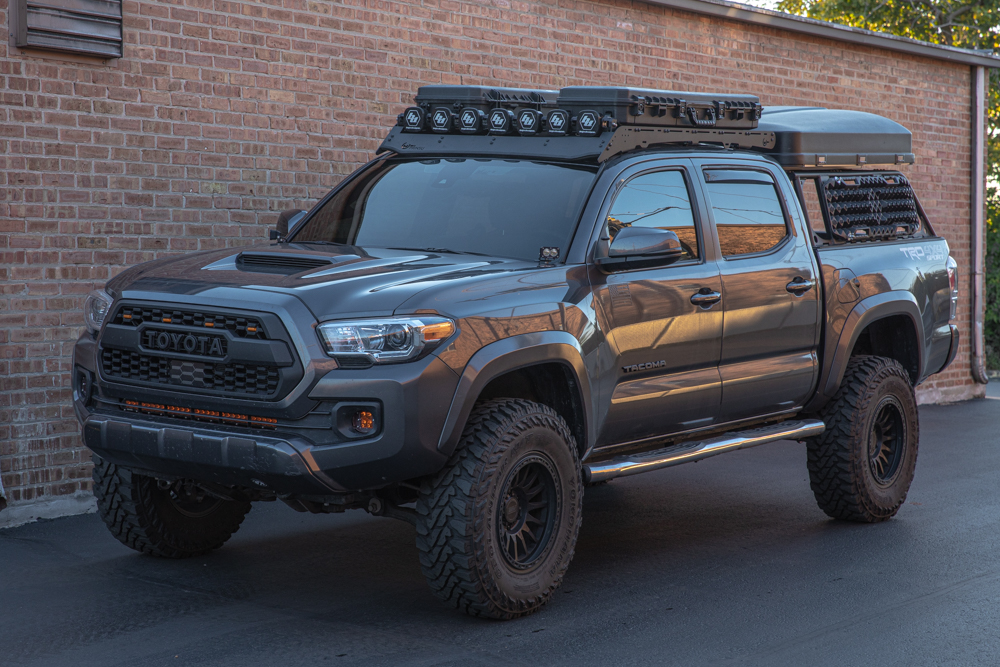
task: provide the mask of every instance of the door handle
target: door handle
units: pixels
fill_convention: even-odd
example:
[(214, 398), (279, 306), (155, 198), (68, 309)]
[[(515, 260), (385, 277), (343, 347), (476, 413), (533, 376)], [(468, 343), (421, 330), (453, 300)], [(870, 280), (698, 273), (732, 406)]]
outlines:
[(713, 291), (709, 288), (702, 288), (699, 292), (691, 296), (690, 300), (692, 304), (706, 308), (710, 307), (721, 300), (722, 296), (719, 292)]
[(810, 280), (805, 280), (800, 277), (796, 277), (796, 279), (786, 285), (786, 290), (796, 296), (800, 296), (814, 287), (816, 281)]

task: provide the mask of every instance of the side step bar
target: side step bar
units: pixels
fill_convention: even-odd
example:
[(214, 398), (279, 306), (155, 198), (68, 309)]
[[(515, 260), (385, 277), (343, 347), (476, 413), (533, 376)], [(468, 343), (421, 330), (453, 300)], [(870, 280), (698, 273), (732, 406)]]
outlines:
[(752, 447), (784, 439), (799, 440), (821, 434), (825, 429), (824, 422), (816, 419), (783, 421), (777, 424), (727, 433), (723, 435), (703, 440), (678, 443), (662, 449), (617, 457), (609, 460), (583, 466), (584, 479), (588, 482), (599, 482), (622, 476), (632, 475), (702, 459), (729, 451)]

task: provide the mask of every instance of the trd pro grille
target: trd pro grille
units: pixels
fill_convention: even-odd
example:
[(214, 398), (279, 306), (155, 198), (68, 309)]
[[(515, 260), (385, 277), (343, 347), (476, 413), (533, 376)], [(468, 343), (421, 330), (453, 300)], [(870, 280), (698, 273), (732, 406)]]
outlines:
[(260, 322), (256, 318), (189, 310), (174, 310), (135, 306), (122, 306), (111, 321), (113, 324), (138, 326), (144, 323), (159, 323), (218, 330), (226, 329), (241, 338), (266, 340), (267, 336)]
[(277, 390), (280, 378), (276, 367), (235, 363), (227, 364), (215, 364), (161, 357), (113, 349), (103, 349), (101, 356), (103, 374), (109, 378), (139, 381), (146, 383), (215, 391), (221, 393), (267, 398), (272, 396)]

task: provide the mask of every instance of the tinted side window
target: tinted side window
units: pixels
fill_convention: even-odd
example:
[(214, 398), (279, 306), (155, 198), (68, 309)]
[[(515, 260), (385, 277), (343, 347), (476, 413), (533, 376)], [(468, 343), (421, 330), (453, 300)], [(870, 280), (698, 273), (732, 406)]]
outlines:
[(799, 183), (802, 195), (804, 199), (802, 203), (812, 230), (819, 233), (824, 233), (827, 231), (820, 203), (820, 199), (818, 178), (812, 177), (799, 177)]
[(720, 170), (705, 170), (706, 188), (713, 213), (723, 255), (728, 257), (768, 251), (783, 241), (788, 233), (784, 215), (773, 179), (767, 173), (747, 170)]
[(618, 231), (626, 227), (648, 227), (669, 230), (677, 234), (684, 250), (681, 260), (699, 258), (698, 234), (693, 216), (687, 187), (682, 171), (672, 170), (644, 174), (631, 179), (620, 190), (608, 214), (607, 229), (609, 237), (613, 240)]

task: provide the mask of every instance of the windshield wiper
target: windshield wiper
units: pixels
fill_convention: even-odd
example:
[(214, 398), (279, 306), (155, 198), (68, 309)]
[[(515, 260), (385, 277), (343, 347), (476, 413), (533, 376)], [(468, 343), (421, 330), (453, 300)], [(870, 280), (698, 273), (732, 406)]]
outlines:
[(456, 250), (444, 248), (428, 247), (421, 248), (407, 247), (390, 247), (387, 249), (394, 249), (412, 251), (440, 253), (460, 254), (482, 256), (491, 256), (490, 254), (470, 251)]
[(344, 246), (344, 244), (322, 240), (302, 241), (294, 240), (289, 243), (304, 244), (314, 244), (331, 245)]

